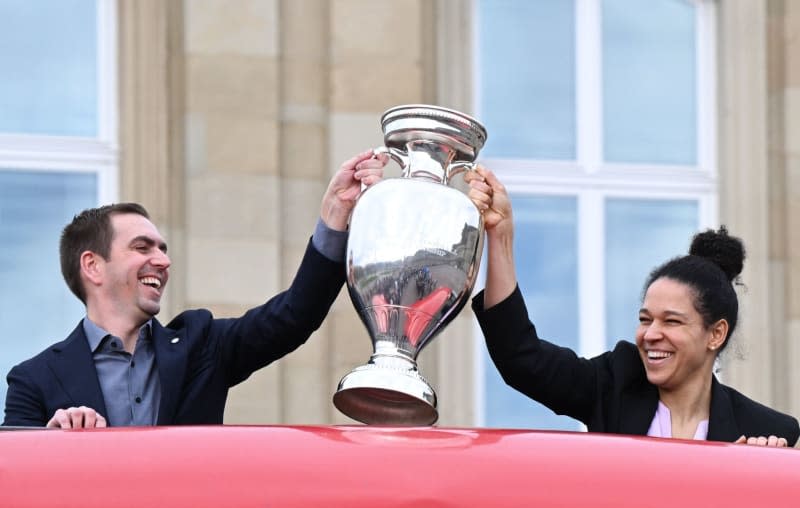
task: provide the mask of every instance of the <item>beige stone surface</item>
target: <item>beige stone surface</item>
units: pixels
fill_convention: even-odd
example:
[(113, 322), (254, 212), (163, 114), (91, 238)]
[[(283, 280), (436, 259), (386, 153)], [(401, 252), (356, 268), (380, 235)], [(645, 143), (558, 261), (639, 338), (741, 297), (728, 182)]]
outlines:
[(252, 374), (247, 380), (234, 387), (230, 390), (225, 410), (224, 419), (224, 424), (278, 424), (283, 423), (282, 415), (283, 405), (283, 394), (281, 388), (280, 370), (277, 365), (273, 364)]
[[(327, 319), (329, 337), (328, 372), (328, 382), (333, 394), (341, 379), (355, 368), (368, 362), (372, 351), (371, 342), (365, 328), (359, 319), (349, 299), (343, 290), (337, 302), (341, 305), (332, 310)], [(332, 407), (331, 412), (331, 423), (340, 424), (350, 424), (355, 422)]]
[[(379, 55), (388, 58), (399, 57), (402, 61), (406, 55), (411, 55), (412, 59), (418, 58), (421, 52), (420, 42), (421, 38), (419, 18), (421, 13), (421, 3), (429, 0), (399, 0), (385, 1), (363, 0), (332, 0), (331, 5), (331, 38), (334, 61), (349, 59), (353, 55), (364, 57)], [(363, 57), (362, 63), (364, 68), (375, 63)]]
[(193, 177), (188, 182), (188, 226), (193, 236), (240, 239), (253, 239), (274, 242), (279, 240), (280, 231), (279, 226), (281, 221), (278, 215), (281, 202), (279, 179), (275, 177), (249, 174), (228, 174), (208, 173)]
[(787, 87), (796, 88), (800, 88), (800, 3), (795, 0), (784, 0), (785, 12), (786, 17), (783, 29), (785, 44), (784, 53), (786, 57), (785, 61), (787, 66), (786, 79)]
[(189, 301), (196, 301), (234, 305), (253, 305), (261, 303), (278, 292), (280, 286), (277, 272), (278, 246), (273, 242), (255, 239), (238, 239), (192, 235), (187, 239), (188, 255), (188, 274), (187, 289)]
[(328, 134), (327, 126), (323, 124), (310, 122), (298, 123), (292, 121), (282, 123), (282, 134), (280, 170), (282, 174), (299, 179), (315, 179), (320, 186), (330, 172), (326, 162)]
[(336, 111), (358, 112), (383, 111), (398, 104), (418, 103), (423, 102), (424, 85), (422, 79), (422, 68), (418, 61), (399, 58), (393, 60), (383, 59), (365, 64), (363, 60), (357, 58), (334, 64), (331, 70), (331, 110)]
[(329, 20), (330, 0), (286, 0), (280, 4), (281, 10), (281, 35), (282, 45), (281, 50), (284, 56), (293, 61), (303, 60), (311, 57), (312, 59), (319, 55), (327, 54), (329, 43)]
[(283, 241), (294, 246), (300, 246), (304, 249), (320, 215), (320, 208), (321, 198), (325, 188), (319, 180), (301, 179), (293, 178), (285, 180), (282, 189), (282, 197), (284, 204), (282, 225)]
[(769, 223), (770, 259), (785, 258), (786, 246), (786, 237), (787, 217), (785, 213), (787, 195), (785, 167), (785, 138), (780, 134), (784, 129), (785, 124), (784, 113), (784, 96), (782, 88), (768, 94), (768, 127), (771, 134), (767, 137), (769, 173), (768, 183), (769, 189)]
[[(720, 86), (720, 188), (721, 220), (742, 236), (748, 249), (748, 257), (743, 275), (748, 291), (740, 295), (740, 323), (734, 346), (738, 346), (743, 358), (730, 353), (725, 361), (724, 379), (739, 390), (767, 405), (783, 404), (791, 395), (787, 393), (785, 378), (774, 375), (789, 347), (786, 340), (786, 288), (796, 270), (792, 264), (784, 265), (784, 259), (794, 257), (794, 240), (780, 241), (769, 235), (793, 235), (792, 216), (787, 210), (797, 198), (793, 186), (783, 145), (790, 139), (785, 136), (785, 112), (780, 106), (781, 83), (785, 76), (780, 55), (774, 53), (787, 50), (768, 36), (765, 14), (776, 3), (736, 0), (719, 4), (720, 66), (722, 73), (717, 79)], [(784, 210), (769, 201), (780, 191), (781, 181), (785, 181), (784, 200), (787, 206)], [(785, 221), (785, 231), (773, 226)], [(775, 135), (783, 140), (771, 140)], [(795, 355), (791, 360), (792, 364), (798, 359)], [(773, 81), (768, 87), (768, 77)], [(767, 74), (767, 66), (773, 71)]]
[(328, 70), (327, 60), (321, 57), (299, 60), (283, 61), (281, 67), (281, 80), (291, 85), (284, 87), (282, 101), (286, 104), (319, 105), (327, 102), (328, 92)]
[[(357, 366), (366, 363), (372, 353), (371, 342), (366, 330), (347, 296), (348, 308), (337, 308), (332, 310), (327, 317), (330, 351), (328, 362), (332, 371), (331, 375), (335, 378), (337, 383), (340, 378)], [(340, 299), (344, 300), (344, 291), (340, 295)]]
[(319, 331), (312, 336), (306, 344), (288, 356), (281, 360), (284, 378), (283, 388), (284, 412), (284, 423), (307, 424), (317, 424), (329, 422), (331, 414), (331, 398), (337, 386), (330, 384), (327, 368), (327, 359), (328, 347), (325, 331)]
[(785, 141), (784, 145), (787, 168), (792, 175), (797, 175), (794, 171), (798, 167), (793, 165), (800, 156), (800, 86), (787, 88), (784, 93), (784, 108), (785, 128), (784, 137)]
[(785, 397), (788, 402), (785, 410), (796, 417), (800, 414), (800, 369), (794, 368), (800, 355), (800, 343), (797, 339), (800, 335), (800, 319), (793, 318), (788, 320), (786, 328), (787, 339), (787, 348), (785, 353), (792, 368), (783, 373), (790, 388)]
[(307, 233), (301, 242), (296, 244), (292, 244), (287, 241), (283, 241), (281, 253), (282, 261), (280, 268), (280, 278), (281, 282), (280, 287), (281, 290), (288, 288), (291, 284), (295, 277), (304, 255), (311, 235), (311, 228), (309, 228)]
[(207, 55), (190, 53), (187, 57), (187, 110), (192, 113), (220, 113), (232, 115), (236, 114), (252, 118), (275, 118), (278, 113), (278, 63), (276, 58), (267, 56), (229, 55)]
[[(453, 322), (434, 340), (434, 344), (438, 349), (436, 357), (436, 387), (439, 400), (440, 425), (459, 426), (474, 426), (477, 417), (476, 408), (475, 387), (483, 381), (476, 379), (475, 362), (475, 353), (481, 349), (483, 340), (472, 312), (468, 304)], [(420, 355), (426, 355), (425, 350)]]
[(383, 110), (367, 113), (335, 113), (330, 115), (329, 126), (329, 142), (328, 151), (330, 159), (328, 170), (328, 175), (332, 175), (340, 166), (342, 162), (363, 151), (383, 146), (383, 135), (381, 130), (380, 117)]
[(235, 115), (206, 115), (206, 158), (209, 170), (214, 172), (277, 174), (279, 157), (278, 142), (278, 123), (276, 119), (247, 117)]
[(196, 174), (204, 172), (208, 170), (207, 148), (207, 137), (205, 115), (201, 113), (186, 113), (185, 118), (184, 147), (186, 158), (186, 174), (191, 177)]
[(276, 55), (278, 50), (278, 0), (187, 0), (183, 2), (185, 13), (185, 45), (188, 52), (193, 53), (218, 54), (229, 54)]
[[(784, 100), (785, 110), (785, 149), (784, 158), (786, 178), (786, 208), (782, 211), (786, 225), (785, 234), (787, 273), (787, 291), (786, 295), (787, 319), (800, 319), (800, 86), (786, 91)], [(794, 360), (800, 360), (799, 356)]]

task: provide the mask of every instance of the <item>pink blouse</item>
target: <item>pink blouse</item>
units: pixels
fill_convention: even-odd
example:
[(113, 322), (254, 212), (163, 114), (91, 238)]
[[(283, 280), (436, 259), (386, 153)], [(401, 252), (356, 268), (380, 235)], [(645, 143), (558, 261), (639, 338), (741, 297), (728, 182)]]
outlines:
[[(658, 407), (646, 436), (668, 438), (672, 438), (671, 427), (671, 414), (669, 408), (659, 400)], [(693, 440), (706, 440), (708, 431), (708, 420), (702, 420), (698, 425)]]

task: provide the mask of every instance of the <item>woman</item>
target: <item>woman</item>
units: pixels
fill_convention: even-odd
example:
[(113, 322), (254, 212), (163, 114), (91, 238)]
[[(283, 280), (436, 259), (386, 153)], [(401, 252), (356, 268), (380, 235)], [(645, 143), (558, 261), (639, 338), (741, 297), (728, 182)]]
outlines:
[(725, 348), (737, 322), (738, 302), (732, 283), (742, 270), (744, 251), (741, 240), (728, 236), (724, 228), (696, 235), (688, 256), (676, 258), (655, 269), (647, 281), (634, 344), (621, 340), (613, 350), (591, 359), (580, 358), (572, 351), (540, 339), (530, 320), (516, 280), (513, 256), (513, 221), (511, 203), (504, 187), (490, 171), (480, 168), (467, 176), (471, 198), (484, 214), (488, 251), (486, 288), (473, 299), (473, 307), (487, 341), (488, 351), (506, 383), (559, 414), (565, 414), (586, 423), (588, 431), (747, 443), (774, 446), (794, 446), (800, 433), (797, 420), (757, 403), (717, 381), (712, 371), (718, 353)]

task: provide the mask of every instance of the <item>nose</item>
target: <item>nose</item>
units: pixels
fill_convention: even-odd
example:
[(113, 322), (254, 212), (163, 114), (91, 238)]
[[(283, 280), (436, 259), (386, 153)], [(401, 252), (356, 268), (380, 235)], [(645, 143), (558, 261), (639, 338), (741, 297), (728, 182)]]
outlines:
[(164, 251), (157, 250), (156, 253), (151, 260), (151, 264), (156, 267), (163, 269), (169, 268), (171, 261), (168, 255)]
[(657, 340), (663, 337), (663, 335), (657, 323), (654, 321), (648, 325), (644, 328), (644, 332), (642, 336), (644, 340)]

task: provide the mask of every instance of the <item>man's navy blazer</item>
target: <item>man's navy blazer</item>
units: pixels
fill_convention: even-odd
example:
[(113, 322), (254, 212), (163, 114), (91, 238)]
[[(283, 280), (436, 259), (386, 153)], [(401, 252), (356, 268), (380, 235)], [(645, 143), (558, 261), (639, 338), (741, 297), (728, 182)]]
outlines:
[[(591, 359), (580, 358), (571, 350), (540, 339), (529, 317), (518, 286), (509, 297), (489, 309), (484, 309), (482, 291), (473, 300), (473, 307), (485, 337), (490, 356), (507, 384), (561, 415), (567, 415), (586, 424), (589, 431), (638, 435), (646, 435), (655, 414), (659, 399), (658, 388), (648, 381), (645, 369), (636, 346), (628, 341), (620, 341), (613, 350)], [(720, 383), (712, 376), (710, 411), (707, 440), (733, 442), (742, 436), (753, 437), (773, 435), (786, 438), (790, 446), (794, 446), (800, 435), (800, 428), (795, 418), (771, 409)]]
[[(152, 338), (162, 393), (157, 421), (158, 425), (222, 423), (225, 404), (229, 388), (244, 380), (253, 372), (299, 347), (321, 324), (344, 282), (344, 265), (327, 259), (309, 243), (303, 261), (291, 286), (262, 305), (248, 311), (240, 318), (214, 319), (210, 311), (204, 309), (184, 311), (164, 327), (153, 318)], [(88, 342), (81, 322), (68, 337), (14, 368), (9, 372), (4, 425), (21, 426), (44, 426), (58, 408), (88, 406), (106, 416), (106, 408)]]

